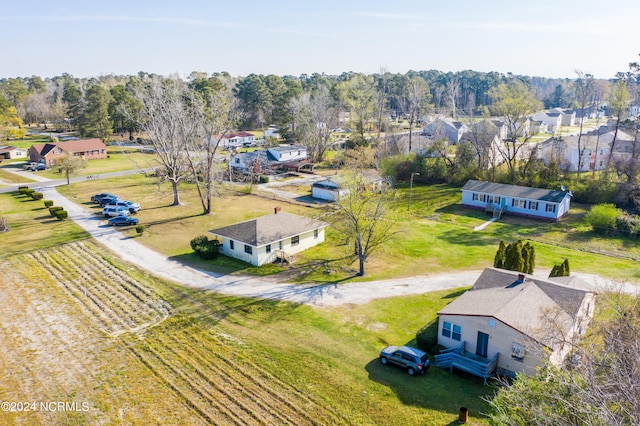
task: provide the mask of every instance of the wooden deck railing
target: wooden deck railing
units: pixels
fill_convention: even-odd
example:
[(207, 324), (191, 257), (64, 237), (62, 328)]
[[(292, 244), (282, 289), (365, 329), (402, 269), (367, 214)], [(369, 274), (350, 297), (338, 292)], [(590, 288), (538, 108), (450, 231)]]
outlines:
[(455, 368), (462, 370), (479, 377), (482, 377), (486, 386), (486, 379), (494, 375), (499, 357), (499, 352), (485, 362), (476, 360), (464, 355), (471, 355), (464, 351), (465, 345), (465, 341), (459, 346), (454, 348), (442, 350), (439, 354), (435, 356), (435, 366), (442, 368), (449, 368), (451, 372)]

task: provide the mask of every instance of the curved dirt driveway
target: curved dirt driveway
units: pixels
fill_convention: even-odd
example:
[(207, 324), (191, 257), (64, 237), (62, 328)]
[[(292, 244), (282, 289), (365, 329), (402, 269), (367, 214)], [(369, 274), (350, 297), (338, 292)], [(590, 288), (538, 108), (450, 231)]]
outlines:
[[(71, 201), (57, 192), (54, 186), (44, 186), (38, 189), (45, 194), (45, 199), (54, 200), (55, 205), (63, 206), (69, 213), (69, 217), (93, 236), (96, 240), (116, 253), (125, 260), (158, 276), (187, 286), (215, 291), (223, 294), (281, 300), (307, 304), (320, 307), (352, 303), (361, 304), (380, 298), (417, 294), (472, 285), (482, 271), (466, 271), (429, 276), (419, 276), (385, 280), (336, 284), (305, 285), (281, 283), (265, 277), (233, 276), (201, 271), (171, 260), (119, 232), (113, 227), (107, 226), (103, 219)], [(593, 275), (574, 274), (583, 279), (591, 290), (603, 290), (621, 287), (612, 282)], [(629, 284), (623, 284), (623, 290), (630, 293), (637, 293), (637, 287)], [(535, 274), (544, 277), (548, 276), (548, 271), (540, 271)]]

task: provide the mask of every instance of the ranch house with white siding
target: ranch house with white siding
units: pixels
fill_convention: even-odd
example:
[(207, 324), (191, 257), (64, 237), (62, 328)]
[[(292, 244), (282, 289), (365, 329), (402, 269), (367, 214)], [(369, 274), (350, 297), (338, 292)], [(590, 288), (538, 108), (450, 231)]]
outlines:
[(471, 208), (483, 209), (487, 212), (491, 212), (498, 217), (504, 214), (516, 215), (553, 221), (557, 221), (568, 213), (572, 195), (571, 191), (552, 190), (471, 180), (462, 187), (462, 205)]
[(238, 259), (256, 266), (280, 260), (290, 261), (290, 256), (311, 247), (324, 242), (325, 235), (324, 231), (328, 223), (310, 218), (284, 212), (279, 207), (274, 209), (274, 213), (246, 221), (209, 231), (219, 242), (219, 253)]

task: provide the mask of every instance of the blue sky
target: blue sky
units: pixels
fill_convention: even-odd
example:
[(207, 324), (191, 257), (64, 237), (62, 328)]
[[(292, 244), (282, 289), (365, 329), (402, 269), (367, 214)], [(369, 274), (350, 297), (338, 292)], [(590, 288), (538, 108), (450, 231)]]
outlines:
[(596, 1), (592, 0), (484, 1), (471, 0), (305, 1), (130, 0), (94, 1), (35, 0), (28, 2), (0, 0), (0, 24), (5, 42), (0, 67), (0, 77), (53, 76), (66, 72), (79, 78), (113, 74), (135, 74), (140, 71), (165, 75), (178, 74), (185, 77), (193, 71), (213, 72), (226, 71), (233, 75), (244, 76), (251, 73), (285, 75), (321, 73), (334, 74), (351, 71), (373, 73), (383, 69), (395, 73), (417, 70), (435, 69), (447, 72), (467, 69), (548, 77), (575, 77), (576, 68), (600, 78), (611, 78), (618, 71), (627, 71), (629, 62), (640, 59), (640, 0)]

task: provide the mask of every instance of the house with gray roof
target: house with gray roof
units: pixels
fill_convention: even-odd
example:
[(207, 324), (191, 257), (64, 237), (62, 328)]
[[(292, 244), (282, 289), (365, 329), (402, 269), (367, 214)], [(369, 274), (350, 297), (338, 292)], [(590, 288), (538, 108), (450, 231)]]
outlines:
[(568, 213), (572, 195), (571, 191), (543, 189), (475, 180), (469, 180), (462, 188), (462, 205), (471, 208), (482, 209), (499, 217), (503, 214), (509, 214), (546, 220), (555, 222)]
[(310, 218), (281, 211), (278, 206), (273, 213), (250, 220), (219, 228), (209, 231), (219, 242), (219, 253), (244, 261), (253, 265), (258, 266), (278, 260), (290, 260), (290, 256), (323, 242), (325, 237), (324, 231), (328, 223)]
[(493, 268), (486, 268), (470, 289), (438, 312), (438, 344), (448, 348), (464, 348), (454, 366), (465, 367), (464, 357), (479, 360), (497, 359), (497, 373), (512, 376), (516, 373), (533, 374), (546, 356), (552, 364), (560, 365), (571, 351), (571, 343), (575, 343), (585, 331), (593, 315), (595, 294), (581, 289), (585, 286), (577, 277), (563, 277), (559, 279), (544, 279), (516, 272)]

